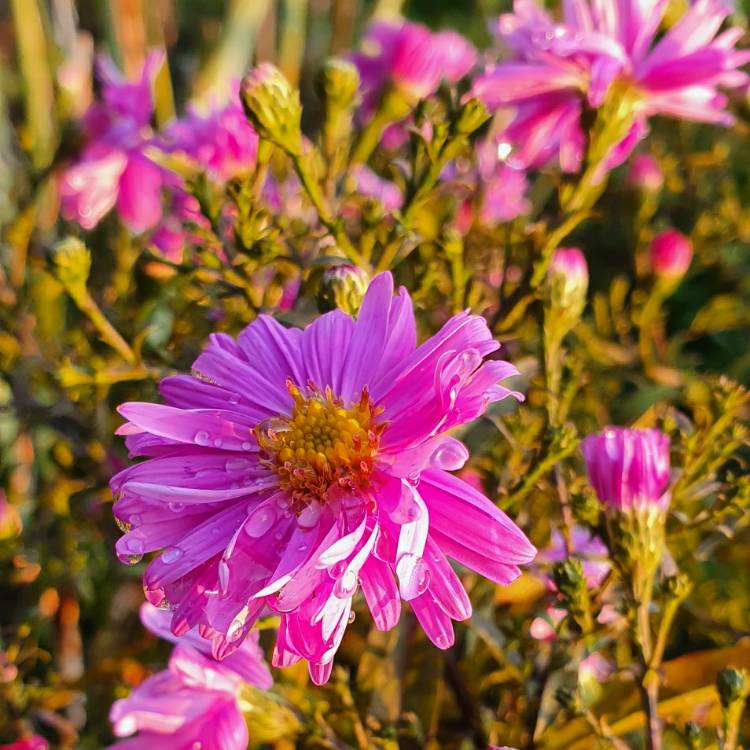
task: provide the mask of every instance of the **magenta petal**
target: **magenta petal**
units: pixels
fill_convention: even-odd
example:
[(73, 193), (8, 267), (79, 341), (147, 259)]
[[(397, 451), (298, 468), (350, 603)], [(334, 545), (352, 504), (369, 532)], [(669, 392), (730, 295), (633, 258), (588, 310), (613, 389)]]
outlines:
[(162, 215), (161, 194), (163, 180), (162, 169), (139, 152), (131, 152), (128, 156), (127, 166), (121, 176), (117, 201), (117, 208), (123, 222), (133, 233), (141, 233), (156, 226)]
[(401, 604), (399, 592), (392, 571), (388, 565), (375, 557), (371, 556), (365, 563), (360, 573), (362, 590), (376, 626), (380, 630), (386, 631), (394, 628), (400, 618)]

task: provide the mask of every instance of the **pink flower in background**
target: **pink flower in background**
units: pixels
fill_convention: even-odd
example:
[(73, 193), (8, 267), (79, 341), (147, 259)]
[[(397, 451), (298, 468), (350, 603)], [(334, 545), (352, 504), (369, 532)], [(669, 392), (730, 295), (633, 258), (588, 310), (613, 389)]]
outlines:
[(165, 747), (228, 750), (246, 750), (248, 739), (246, 726), (238, 701), (244, 682), (265, 690), (271, 686), (272, 679), (257, 643), (257, 637), (248, 637), (237, 650), (220, 663), (210, 657), (210, 644), (193, 631), (176, 638), (169, 629), (171, 615), (145, 602), (141, 609), (141, 619), (144, 625), (155, 634), (177, 644), (172, 654), (168, 669), (154, 675), (138, 686), (128, 698), (115, 702), (109, 714), (117, 737), (128, 737), (138, 731), (137, 736), (116, 743), (111, 747), (120, 750), (160, 750)]
[(144, 149), (152, 142), (148, 126), (153, 108), (150, 86), (153, 78), (163, 62), (163, 53), (153, 52), (147, 58), (138, 82), (125, 82), (109, 59), (101, 59), (99, 65), (103, 102), (92, 104), (81, 122), (90, 139), (77, 160), (63, 171), (60, 181), (61, 212), (66, 219), (75, 221), (86, 230), (93, 229), (110, 210), (116, 207), (121, 220), (133, 233), (141, 233), (155, 226), (161, 217), (161, 193), (166, 171), (146, 156)]
[(649, 251), (651, 267), (656, 277), (672, 280), (680, 279), (687, 271), (691, 263), (693, 254), (692, 245), (690, 239), (677, 230), (671, 229), (659, 234), (652, 240)]
[[(254, 631), (250, 633), (237, 650), (222, 660), (215, 663), (215, 669), (224, 674), (238, 676), (248, 683), (260, 689), (268, 689), (273, 685), (273, 681), (262, 651), (258, 645), (259, 633)], [(156, 607), (148, 602), (141, 604), (140, 617), (142, 624), (155, 635), (176, 645), (188, 646), (211, 659), (211, 643), (200, 636), (197, 631), (191, 631), (179, 636), (173, 634), (170, 627), (172, 617), (170, 612)]]
[(645, 192), (653, 193), (660, 191), (664, 182), (664, 176), (658, 161), (652, 156), (648, 154), (637, 154), (632, 161), (628, 173), (628, 181), (630, 185)]
[(433, 33), (425, 26), (405, 21), (392, 23), (380, 21), (370, 25), (365, 34), (360, 52), (352, 54), (352, 59), (359, 71), (364, 95), (363, 108), (366, 115), (374, 111), (383, 92), (388, 85), (393, 85), (415, 99), (425, 98), (435, 92), (443, 79), (455, 83), (469, 72), (477, 62), (477, 51), (463, 36), (451, 31)]
[(243, 685), (241, 678), (221, 669), (215, 661), (189, 647), (177, 646), (171, 656), (168, 669), (149, 677), (135, 689), (129, 697), (115, 702), (110, 712), (114, 735), (127, 738), (110, 746), (111, 750), (161, 750), (165, 748), (188, 748), (199, 747), (203, 750), (245, 750), (249, 739), (244, 717), (238, 703), (238, 697)]
[[(602, 540), (595, 536), (588, 530), (579, 526), (575, 526), (572, 531), (572, 548), (570, 556), (581, 560), (586, 583), (589, 588), (594, 588), (600, 585), (609, 572), (611, 567), (608, 558), (607, 549)], [(568, 555), (564, 537), (560, 531), (555, 530), (551, 537), (549, 546), (538, 555), (538, 562), (550, 564), (567, 559)], [(551, 577), (544, 573), (543, 577), (550, 589), (555, 590), (555, 585)]]
[(391, 213), (399, 210), (403, 202), (403, 195), (398, 186), (391, 182), (382, 178), (366, 166), (362, 165), (355, 165), (350, 171), (354, 184), (356, 192), (377, 200), (387, 212)]
[(204, 114), (193, 108), (189, 110), (187, 115), (175, 121), (168, 126), (160, 142), (165, 151), (184, 153), (201, 167), (216, 181), (225, 181), (255, 168), (258, 145), (258, 136), (246, 118), (236, 90), (229, 103)]
[(447, 557), (502, 585), (514, 579), (536, 552), (519, 528), (481, 493), (449, 472), (460, 469), (469, 455), (462, 443), (445, 433), (481, 415), (492, 402), (518, 395), (498, 383), (517, 372), (509, 362), (486, 358), (498, 348), (483, 319), (464, 312), (450, 319), (436, 335), (418, 347), (411, 300), (403, 288), (394, 299), (392, 278), (386, 272), (371, 282), (356, 320), (337, 310), (322, 316), (303, 330), (284, 328), (271, 318), (259, 316), (236, 340), (218, 333), (193, 365), (193, 375), (165, 378), (160, 389), (167, 404), (129, 403), (119, 407), (127, 422), (121, 429), (131, 454), (150, 458), (113, 477), (114, 513), (127, 531), (116, 547), (121, 560), (136, 560), (149, 551), (164, 550), (149, 564), (143, 580), (149, 601), (172, 609), (171, 631), (180, 635), (197, 626), (217, 658), (237, 650), (260, 613), (269, 610), (281, 616), (273, 663), (283, 667), (305, 658), (314, 682), (325, 683), (351, 614), (352, 598), (360, 585), (377, 627), (386, 631), (398, 622), (402, 599), (408, 601), (428, 637), (442, 649), (453, 644), (452, 621), (470, 616), (470, 602)]
[(612, 84), (618, 79), (637, 96), (636, 118), (629, 135), (612, 154), (609, 168), (621, 163), (647, 130), (647, 119), (656, 114), (722, 124), (732, 123), (732, 117), (725, 111), (726, 97), (718, 91), (720, 87), (734, 88), (748, 84), (748, 76), (737, 69), (750, 60), (749, 52), (734, 50), (743, 30), (736, 28), (717, 33), (730, 11), (721, 0), (695, 0), (680, 20), (657, 41), (656, 36), (668, 3), (664, 0), (645, 3), (635, 0), (612, 0), (606, 3), (572, 0), (563, 4), (563, 20), (558, 23), (533, 0), (517, 0), (513, 13), (500, 16), (497, 33), (512, 51), (512, 59), (490, 68), (474, 82), (473, 92), (491, 108), (514, 107), (515, 115), (505, 134), (509, 149), (509, 163), (525, 167), (540, 166), (557, 157), (564, 171), (576, 171), (581, 163), (585, 141), (580, 122), (583, 105), (595, 108), (601, 106)]
[(600, 502), (621, 511), (631, 508), (656, 508), (664, 511), (670, 503), (669, 487), (670, 475), (669, 437), (656, 429), (641, 430), (607, 426), (602, 432), (590, 435), (583, 441), (581, 449), (585, 459), (589, 478)]
[(29, 737), (17, 740), (17, 741), (7, 745), (0, 745), (0, 750), (48, 750), (49, 745), (45, 739), (38, 735), (34, 735)]

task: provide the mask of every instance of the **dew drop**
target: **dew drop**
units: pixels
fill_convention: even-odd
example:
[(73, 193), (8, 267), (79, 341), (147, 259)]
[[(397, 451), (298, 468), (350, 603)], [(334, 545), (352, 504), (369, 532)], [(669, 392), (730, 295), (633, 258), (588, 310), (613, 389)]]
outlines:
[(136, 526), (140, 524), (142, 520), (142, 519), (141, 515), (137, 514), (132, 514), (134, 515), (131, 515), (129, 520), (131, 524), (135, 525)]
[(349, 624), (353, 623), (356, 618), (356, 614), (353, 610), (349, 612), (348, 621)]
[(357, 575), (355, 571), (350, 569), (345, 572), (336, 582), (334, 585), (333, 594), (339, 598), (350, 598), (354, 593), (357, 586)]
[(185, 505), (181, 502), (169, 502), (168, 507), (172, 512), (179, 513), (184, 509)]
[(248, 469), (252, 464), (248, 459), (242, 458), (231, 458), (226, 461), (225, 466), (225, 470), (229, 472), (242, 471)]
[(448, 641), (445, 635), (439, 633), (435, 638), (435, 644), (440, 648), (446, 648), (448, 644)]
[(245, 441), (241, 443), (241, 448), (244, 450), (248, 451), (252, 449), (253, 445), (250, 441)]
[(260, 507), (251, 514), (247, 520), (244, 526), (245, 533), (252, 538), (262, 537), (272, 526), (276, 518), (275, 510), (265, 505)]
[(195, 434), (194, 439), (195, 443), (201, 446), (210, 446), (210, 437), (206, 431), (200, 431)]
[(166, 564), (170, 564), (175, 562), (180, 559), (183, 555), (183, 550), (178, 547), (169, 547), (162, 552), (161, 557), (162, 562)]
[(317, 500), (312, 500), (302, 511), (299, 515), (297, 521), (298, 525), (302, 528), (313, 528), (318, 522), (322, 510), (321, 505)]
[(229, 585), (230, 570), (226, 560), (220, 560), (218, 567), (218, 574), (221, 593), (224, 595), (227, 593)]

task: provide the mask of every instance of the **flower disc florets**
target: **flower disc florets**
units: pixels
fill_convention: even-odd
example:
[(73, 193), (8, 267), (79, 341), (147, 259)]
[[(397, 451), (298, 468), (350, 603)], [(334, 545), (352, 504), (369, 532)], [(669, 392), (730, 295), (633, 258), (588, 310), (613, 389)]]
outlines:
[(286, 386), (295, 403), (290, 416), (280, 416), (264, 422), (256, 428), (256, 435), (261, 451), (261, 461), (278, 475), (280, 488), (286, 490), (293, 499), (293, 508), (300, 513), (312, 500), (325, 501), (330, 488), (335, 486), (352, 491), (365, 489), (369, 485), (373, 467), (373, 462), (385, 424), (376, 424), (375, 418), (383, 410), (371, 404), (367, 389), (363, 389), (359, 400), (348, 407), (327, 387), (323, 392), (311, 382), (305, 393), (289, 379)]

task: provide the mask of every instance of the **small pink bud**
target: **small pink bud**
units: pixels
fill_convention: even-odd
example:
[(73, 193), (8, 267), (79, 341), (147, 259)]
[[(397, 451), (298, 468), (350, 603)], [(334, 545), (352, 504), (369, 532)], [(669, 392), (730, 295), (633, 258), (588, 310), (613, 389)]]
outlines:
[(582, 313), (585, 304), (588, 287), (589, 276), (587, 263), (581, 250), (577, 248), (559, 248), (554, 252), (548, 273), (548, 294), (549, 304), (555, 309), (568, 317), (575, 323)]
[(583, 442), (581, 448), (586, 463), (589, 479), (600, 502), (621, 511), (633, 508), (653, 507), (665, 511), (671, 498), (668, 489), (670, 475), (669, 437), (656, 429), (631, 429), (616, 427), (607, 427), (600, 433), (589, 435)]
[(658, 234), (652, 241), (650, 248), (650, 258), (652, 270), (657, 277), (668, 279), (679, 279), (684, 275), (691, 263), (693, 252), (690, 239), (679, 231), (671, 229)]
[(644, 192), (653, 193), (658, 192), (663, 187), (664, 177), (661, 168), (655, 158), (647, 154), (639, 154), (633, 158), (628, 175), (628, 182), (634, 187)]

